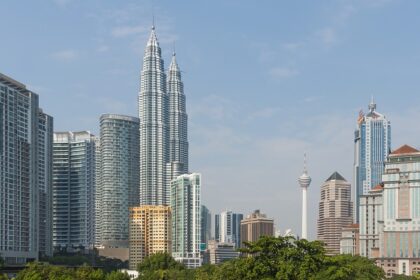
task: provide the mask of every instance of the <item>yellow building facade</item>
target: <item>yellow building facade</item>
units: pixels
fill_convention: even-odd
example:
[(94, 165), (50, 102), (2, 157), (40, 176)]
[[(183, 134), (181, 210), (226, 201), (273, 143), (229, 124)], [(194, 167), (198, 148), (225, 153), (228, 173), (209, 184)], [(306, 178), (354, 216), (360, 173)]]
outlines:
[(171, 210), (169, 206), (164, 206), (160, 205), (156, 206), (152, 205), (147, 206), (131, 207), (129, 217), (129, 268), (135, 270), (138, 264), (146, 257), (152, 254), (160, 252), (171, 252)]

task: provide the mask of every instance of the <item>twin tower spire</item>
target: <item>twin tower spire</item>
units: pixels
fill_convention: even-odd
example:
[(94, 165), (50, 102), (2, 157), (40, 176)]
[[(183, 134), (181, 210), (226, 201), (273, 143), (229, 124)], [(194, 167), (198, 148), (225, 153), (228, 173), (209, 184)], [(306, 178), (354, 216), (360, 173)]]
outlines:
[(138, 103), (139, 107), (140, 131), (140, 205), (170, 205), (169, 192), (171, 180), (182, 174), (188, 173), (188, 141), (186, 103), (181, 75), (174, 52), (167, 76), (166, 74), (160, 46), (153, 26), (145, 50), (140, 80), (140, 87)]

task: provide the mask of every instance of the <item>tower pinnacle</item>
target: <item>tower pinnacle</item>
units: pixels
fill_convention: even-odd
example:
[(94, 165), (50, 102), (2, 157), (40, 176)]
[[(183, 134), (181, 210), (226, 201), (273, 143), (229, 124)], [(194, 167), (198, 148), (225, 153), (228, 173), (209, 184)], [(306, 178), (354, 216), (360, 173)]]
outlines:
[(368, 106), (369, 111), (372, 113), (376, 110), (376, 104), (374, 100), (374, 98), (372, 95), (371, 100), (371, 101), (369, 105)]

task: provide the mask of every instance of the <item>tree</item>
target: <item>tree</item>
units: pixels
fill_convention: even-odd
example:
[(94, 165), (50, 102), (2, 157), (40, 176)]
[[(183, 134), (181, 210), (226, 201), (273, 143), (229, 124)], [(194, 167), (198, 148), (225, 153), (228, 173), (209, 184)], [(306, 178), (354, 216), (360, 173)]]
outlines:
[(130, 280), (130, 278), (128, 274), (127, 273), (123, 273), (118, 271), (113, 271), (107, 275), (105, 279), (106, 280)]
[(292, 237), (261, 237), (258, 241), (251, 243), (245, 243), (245, 249), (240, 250), (244, 253), (250, 256), (245, 262), (237, 261), (245, 267), (239, 271), (246, 274), (245, 279), (280, 279), (289, 280), (312, 279), (315, 274), (323, 267), (325, 257), (323, 243), (316, 241), (310, 242), (306, 240), (297, 240)]
[(385, 275), (383, 270), (377, 266), (376, 266), (374, 262), (366, 258), (360, 256), (342, 255), (336, 255), (338, 256), (327, 257), (323, 270), (319, 273), (315, 279), (320, 280), (324, 279), (339, 280), (352, 280), (357, 279), (370, 280), (383, 279)]
[(139, 273), (139, 279), (157, 280), (178, 279), (187, 279), (184, 277), (193, 277), (188, 275), (194, 272), (188, 272), (184, 266), (184, 265), (174, 260), (170, 254), (166, 253), (157, 253), (145, 258), (138, 266), (137, 269)]

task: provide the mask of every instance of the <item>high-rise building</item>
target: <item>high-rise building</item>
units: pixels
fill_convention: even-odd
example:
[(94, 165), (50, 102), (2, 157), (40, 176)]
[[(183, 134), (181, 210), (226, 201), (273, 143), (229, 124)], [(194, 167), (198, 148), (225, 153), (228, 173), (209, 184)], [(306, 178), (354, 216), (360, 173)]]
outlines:
[(27, 89), (25, 85), (0, 73), (0, 254), (7, 264), (23, 264), (31, 260), (37, 259), (39, 255), (51, 255), (52, 240), (50, 235), (51, 219), (51, 178), (52, 144), (53, 118), (43, 113), (39, 106), (38, 95)]
[(139, 97), (140, 141), (140, 205), (169, 205), (170, 187), (171, 181), (180, 175), (188, 173), (188, 119), (186, 111), (186, 103), (181, 73), (177, 63), (175, 53), (173, 54), (167, 77), (164, 71), (164, 63), (154, 27), (153, 27), (147, 43), (143, 59), (143, 67), (141, 73), (141, 77)]
[(383, 268), (388, 278), (395, 274), (413, 275), (420, 272), (420, 151), (407, 145), (404, 145), (390, 154), (385, 165), (385, 171), (382, 177), (383, 183), (383, 229), (380, 235), (378, 255), (374, 256), (378, 265)]
[(202, 262), (200, 257), (201, 231), (201, 201), (200, 197), (201, 189), (201, 175), (197, 173), (185, 174), (179, 176), (171, 182), (171, 197), (170, 204), (172, 211), (172, 256), (178, 261), (185, 264), (188, 268), (192, 268), (200, 266)]
[(215, 217), (215, 226), (214, 235), (215, 233), (214, 237), (216, 241), (219, 241), (220, 239), (220, 215), (217, 214), (213, 217)]
[(299, 177), (298, 181), (300, 186), (302, 190), (302, 218), (301, 223), (302, 221), (301, 232), (301, 238), (306, 239), (307, 239), (307, 190), (311, 182), (311, 178), (308, 174), (306, 166), (306, 155), (305, 153), (304, 160), (304, 167), (303, 174)]
[(378, 185), (370, 191), (367, 195), (362, 195), (360, 198), (360, 210), (359, 216), (360, 228), (360, 255), (365, 257), (372, 258), (375, 253), (373, 252), (378, 250), (379, 246), (379, 240), (383, 227), (383, 185)]
[(368, 107), (369, 111), (365, 116), (361, 110), (358, 118), (357, 127), (354, 140), (355, 146), (354, 175), (355, 199), (354, 197), (355, 207), (355, 219), (358, 223), (359, 216), (360, 196), (363, 195), (367, 195), (370, 190), (382, 182), (382, 178), (381, 177), (384, 171), (384, 165), (391, 148), (391, 127), (390, 123), (385, 116), (376, 111), (376, 105), (372, 98), (372, 100)]
[(260, 212), (260, 210), (256, 210), (241, 221), (241, 237), (242, 247), (244, 242), (253, 242), (257, 241), (260, 237), (265, 236), (274, 236), (274, 220), (266, 217), (268, 216)]
[(39, 134), (38, 143), (38, 167), (39, 171), (38, 175), (39, 185), (39, 256), (41, 257), (53, 255), (52, 219), (52, 194), (53, 180), (52, 176), (53, 164), (53, 118), (45, 113), (40, 109), (38, 117), (39, 117), (38, 136)]
[(318, 230), (318, 240), (323, 241), (325, 244), (326, 253), (330, 255), (340, 254), (340, 240), (342, 233), (342, 228), (350, 225), (353, 221), (353, 211), (351, 199), (351, 186), (338, 172), (334, 172), (324, 183), (321, 187), (321, 199), (319, 203)]
[(133, 270), (137, 270), (137, 265), (147, 256), (160, 252), (171, 252), (171, 229), (172, 225), (171, 220), (171, 210), (169, 206), (150, 206), (130, 207), (129, 226), (129, 268)]
[[(98, 215), (96, 216), (98, 225), (96, 234), (98, 241), (99, 247), (104, 250), (99, 252), (111, 257), (115, 251), (115, 256), (122, 259), (128, 258), (129, 218), (129, 207), (138, 206), (139, 200), (139, 119), (134, 117), (112, 114), (105, 114), (100, 117), (100, 147), (98, 152), (100, 161), (97, 167), (101, 170), (96, 189), (96, 200), (100, 202), (97, 206)], [(120, 252), (119, 248), (123, 249), (126, 248), (126, 253)]]
[(203, 251), (207, 248), (208, 242), (211, 238), (211, 213), (209, 209), (204, 205), (201, 205), (201, 234), (200, 232), (201, 238), (201, 243), (200, 247), (201, 251)]
[(169, 100), (168, 108), (169, 118), (169, 155), (168, 184), (173, 179), (182, 174), (188, 174), (188, 156), (189, 158), (188, 149), (188, 117), (186, 111), (186, 99), (184, 93), (184, 88), (181, 76), (181, 72), (176, 60), (176, 56), (173, 52), (172, 60), (169, 67), (167, 85)]
[(143, 67), (141, 73), (141, 77), (139, 97), (140, 141), (140, 205), (169, 205), (169, 191), (167, 190), (166, 173), (167, 165), (169, 162), (169, 125), (168, 104), (169, 100), (166, 88), (166, 75), (164, 69), (164, 63), (161, 54), (161, 50), (153, 26), (149, 39), (147, 43), (143, 60)]
[(53, 246), (57, 249), (69, 249), (82, 247), (85, 248), (92, 248), (94, 241), (94, 213), (93, 197), (95, 186), (95, 148), (94, 137), (89, 131), (82, 131), (80, 132), (54, 132), (53, 154)]
[(216, 240), (221, 243), (233, 243), (237, 249), (241, 246), (241, 229), (240, 231), (241, 222), (243, 219), (243, 214), (235, 213), (229, 210), (228, 211), (224, 211), (219, 214), (217, 214), (215, 220), (217, 224), (218, 231)]
[(350, 224), (350, 225), (343, 227), (340, 242), (340, 254), (359, 255), (360, 242), (359, 225), (357, 224)]

